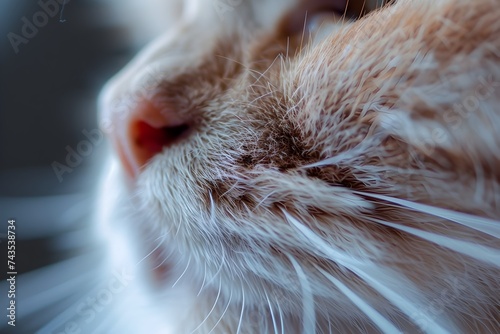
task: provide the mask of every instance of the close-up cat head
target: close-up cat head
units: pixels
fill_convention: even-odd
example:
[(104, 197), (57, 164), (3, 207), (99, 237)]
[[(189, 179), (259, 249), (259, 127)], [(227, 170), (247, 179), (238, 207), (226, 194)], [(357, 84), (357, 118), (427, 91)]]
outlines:
[[(325, 0), (153, 0), (139, 4), (133, 0), (113, 5), (115, 17), (125, 17), (128, 44), (141, 47), (136, 56), (104, 85), (97, 100), (99, 130), (108, 142), (100, 179), (95, 177), (96, 191), (91, 224), (104, 266), (92, 278), (100, 283), (42, 329), (41, 333), (79, 332), (106, 333), (238, 334), (391, 333), (496, 333), (500, 331), (500, 5), (499, 0), (403, 0), (387, 1)], [(140, 41), (155, 35), (147, 46)]]
[[(292, 333), (359, 332), (492, 333), (499, 328), (499, 182), (500, 24), (496, 1), (400, 1), (378, 8), (376, 4), (348, 6), (347, 1), (290, 1), (184, 2), (185, 9), (165, 35), (154, 42), (108, 84), (101, 97), (101, 122), (114, 146), (128, 198), (126, 214), (137, 231), (133, 240), (152, 254), (146, 276), (161, 294), (169, 282), (188, 290), (185, 297), (193, 299), (184, 318), (173, 323), (176, 332), (263, 333), (269, 331)], [(161, 307), (167, 315), (172, 306), (167, 297)]]

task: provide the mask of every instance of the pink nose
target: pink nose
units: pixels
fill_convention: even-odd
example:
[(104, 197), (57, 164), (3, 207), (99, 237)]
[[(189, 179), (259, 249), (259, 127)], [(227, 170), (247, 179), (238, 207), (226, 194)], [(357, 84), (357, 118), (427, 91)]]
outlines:
[(137, 104), (132, 111), (125, 115), (114, 115), (111, 137), (119, 156), (126, 171), (131, 177), (135, 177), (146, 164), (155, 156), (185, 137), (190, 127), (187, 122), (183, 119), (172, 108), (156, 105), (150, 101), (144, 100)]

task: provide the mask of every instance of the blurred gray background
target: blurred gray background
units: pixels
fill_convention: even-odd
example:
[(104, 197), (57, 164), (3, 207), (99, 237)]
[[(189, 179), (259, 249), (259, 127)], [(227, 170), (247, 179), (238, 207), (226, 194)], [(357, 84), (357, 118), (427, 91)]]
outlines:
[[(0, 28), (2, 39), (0, 50), (0, 196), (1, 213), (0, 234), (6, 233), (6, 219), (15, 218), (18, 224), (18, 241), (27, 241), (18, 247), (18, 272), (24, 272), (54, 261), (53, 255), (45, 253), (44, 241), (50, 242), (59, 228), (70, 228), (68, 220), (86, 211), (74, 209), (75, 215), (67, 214), (72, 205), (85, 205), (85, 194), (92, 190), (104, 150), (105, 143), (92, 148), (92, 154), (86, 157), (69, 173), (61, 174), (59, 179), (52, 165), (56, 161), (66, 166), (67, 146), (77, 150), (78, 143), (86, 139), (81, 131), (97, 129), (96, 114), (96, 98), (104, 82), (118, 70), (131, 58), (133, 50), (114, 42), (120, 34), (120, 27), (111, 25), (102, 19), (110, 9), (101, 1), (69, 1), (65, 7), (62, 18), (65, 22), (60, 22), (60, 11), (44, 25), (39, 26), (37, 33), (25, 43), (17, 44), (17, 53), (8, 37), (10, 32), (24, 38), (22, 29), (25, 24), (23, 17), (32, 23), (37, 13), (43, 10), (36, 1), (3, 0), (0, 4)], [(40, 16), (41, 24), (44, 16)]]
[[(64, 8), (61, 21), (61, 8), (52, 16), (39, 14), (45, 12), (37, 1), (1, 0), (0, 5), (0, 235), (1, 258), (0, 279), (5, 282), (7, 262), (6, 236), (8, 219), (16, 219), (16, 269), (19, 274), (37, 272), (50, 265), (89, 251), (94, 246), (89, 238), (90, 220), (94, 198), (93, 191), (96, 186), (107, 144), (103, 142), (92, 147), (92, 153), (82, 158), (71, 171), (58, 176), (53, 167), (54, 161), (65, 165), (68, 152), (67, 147), (77, 150), (80, 143), (86, 139), (82, 131), (98, 130), (96, 118), (96, 99), (103, 84), (132, 58), (135, 50), (126, 43), (125, 28), (111, 18), (113, 9), (109, 8), (106, 1), (78, 0), (69, 1)], [(31, 333), (48, 319), (42, 319), (29, 323), (21, 319), (15, 333)], [(30, 38), (24, 39), (23, 29), (27, 21), (39, 24), (36, 32), (30, 31)], [(6, 292), (1, 285), (0, 298), (2, 308), (6, 300)], [(22, 286), (23, 280), (18, 279), (18, 288), (28, 295), (28, 289)], [(32, 301), (22, 309), (28, 315), (27, 308), (34, 307)], [(12, 40), (23, 42), (14, 47)], [(50, 284), (46, 282), (40, 282), (40, 289), (45, 289), (42, 284)], [(36, 312), (30, 316), (36, 318)]]

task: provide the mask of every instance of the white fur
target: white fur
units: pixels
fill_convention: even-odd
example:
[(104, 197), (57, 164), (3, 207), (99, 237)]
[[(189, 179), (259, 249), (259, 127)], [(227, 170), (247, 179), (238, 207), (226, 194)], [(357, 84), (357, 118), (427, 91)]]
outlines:
[[(296, 1), (240, 1), (221, 16), (211, 2), (200, 3), (167, 35), (154, 43), (108, 85), (101, 100), (102, 118), (110, 126), (117, 113), (132, 113), (142, 95), (155, 96), (165, 84), (202, 66), (181, 93), (193, 108), (180, 111), (202, 120), (195, 133), (184, 142), (165, 149), (145, 165), (130, 190), (122, 190), (127, 202), (113, 204), (111, 208), (127, 207), (131, 214), (105, 218), (133, 230), (129, 243), (139, 246), (140, 259), (160, 250), (163, 259), (144, 266), (144, 279), (155, 307), (172, 333), (309, 333), (398, 333), (488, 333), (498, 328), (500, 245), (500, 186), (497, 169), (500, 162), (500, 88), (481, 98), (475, 110), (453, 123), (445, 120), (447, 110), (475, 92), (480, 77), (494, 84), (500, 81), (500, 60), (491, 51), (500, 49), (499, 25), (471, 30), (475, 37), (486, 39), (472, 52), (448, 54), (437, 39), (443, 33), (450, 43), (473, 43), (460, 33), (449, 35), (451, 22), (469, 24), (485, 5), (492, 14), (497, 1), (402, 0), (353, 24), (347, 21), (308, 45), (307, 39), (293, 50), (293, 41), (262, 71), (252, 62), (253, 50), (273, 34), (279, 18), (295, 7)], [(278, 164), (294, 159), (281, 149), (280, 139), (271, 134), (279, 130), (300, 137), (302, 144), (321, 158), (282, 171)], [(215, 63), (225, 56), (227, 76), (241, 63), (244, 72), (210, 81), (211, 76), (221, 75)], [(170, 265), (169, 277), (157, 284), (150, 280), (152, 268)], [(247, 168), (237, 158), (250, 153), (262, 160)], [(316, 168), (330, 174), (331, 182), (306, 176)], [(128, 140), (122, 130), (107, 129), (122, 141)], [(226, 55), (217, 46), (228, 39)], [(350, 182), (363, 191), (352, 189), (341, 182)], [(223, 182), (223, 194), (212, 183)], [(180, 298), (185, 303), (181, 310), (176, 304)], [(146, 79), (152, 67), (154, 80)], [(221, 88), (226, 81), (231, 82), (229, 89)], [(344, 180), (334, 178), (346, 172)]]

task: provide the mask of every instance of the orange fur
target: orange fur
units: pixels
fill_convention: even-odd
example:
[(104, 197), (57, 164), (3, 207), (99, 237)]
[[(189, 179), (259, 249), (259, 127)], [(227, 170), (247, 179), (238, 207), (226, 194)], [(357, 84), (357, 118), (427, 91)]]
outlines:
[[(142, 209), (137, 209), (138, 216), (153, 222), (148, 228), (169, 231), (164, 247), (174, 249), (173, 281), (185, 266), (193, 291), (208, 279), (201, 295), (194, 299), (188, 320), (178, 322), (176, 333), (189, 332), (201, 323), (200, 332), (236, 333), (242, 319), (241, 334), (273, 330), (274, 312), (279, 308), (288, 333), (328, 331), (329, 325), (343, 333), (384, 331), (383, 326), (365, 313), (327, 275), (343, 283), (401, 331), (409, 333), (493, 333), (500, 330), (500, 245), (498, 233), (500, 222), (500, 2), (496, 0), (399, 0), (352, 23), (335, 18), (336, 29), (319, 40), (319, 30), (290, 36), (283, 22), (304, 4), (284, 0), (279, 3), (240, 2), (222, 16), (207, 3), (199, 3), (199, 13), (180, 20), (176, 29), (149, 49), (111, 82), (103, 96), (103, 120), (119, 118), (118, 104), (133, 112), (146, 90), (157, 109), (171, 108), (193, 128), (189, 137), (169, 147), (142, 166), (135, 186)], [(379, 285), (387, 284), (407, 302), (400, 304)], [(140, 79), (151, 66), (155, 69), (155, 82)], [(207, 317), (218, 292), (221, 301)], [(110, 128), (113, 138), (121, 129)]]

